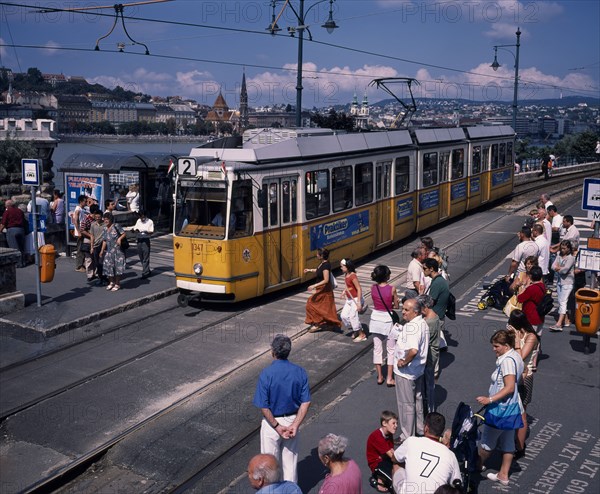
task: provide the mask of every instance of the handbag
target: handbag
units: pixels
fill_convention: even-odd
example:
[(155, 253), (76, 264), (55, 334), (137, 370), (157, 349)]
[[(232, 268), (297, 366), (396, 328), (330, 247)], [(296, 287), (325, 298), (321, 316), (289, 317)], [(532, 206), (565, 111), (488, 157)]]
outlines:
[[(124, 252), (128, 249), (130, 245), (128, 240), (126, 236), (121, 240), (120, 247), (121, 251)], [(116, 230), (119, 236), (121, 236), (121, 235), (126, 232), (119, 226), (120, 227), (115, 226), (115, 230)]]
[(380, 299), (382, 302), (387, 311), (391, 318), (393, 323), (396, 324), (401, 324), (401, 319), (398, 313), (389, 309), (382, 296), (378, 284), (376, 287), (379, 293)]
[(337, 289), (338, 285), (338, 283), (334, 275), (333, 275), (330, 270), (330, 281), (333, 289)]
[(504, 314), (508, 317), (510, 317), (511, 312), (516, 309), (521, 310), (522, 310), (522, 303), (517, 302), (517, 294), (514, 294), (513, 296), (509, 298), (503, 309)]
[[(512, 398), (505, 402), (501, 401), (493, 403), (487, 406), (484, 415), (484, 423), (491, 427), (502, 430), (516, 430), (521, 429), (524, 425), (518, 399), (518, 389), (516, 381)], [(515, 365), (515, 370), (517, 369), (516, 362), (511, 358)], [(501, 369), (498, 365), (498, 369), (501, 375)], [(515, 376), (517, 382), (519, 377)]]

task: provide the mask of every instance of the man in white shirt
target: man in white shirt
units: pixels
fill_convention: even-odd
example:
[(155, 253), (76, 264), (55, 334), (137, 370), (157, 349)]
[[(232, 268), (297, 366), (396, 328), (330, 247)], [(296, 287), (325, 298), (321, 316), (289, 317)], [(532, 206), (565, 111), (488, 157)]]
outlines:
[(426, 282), (423, 270), (422, 263), (427, 257), (427, 249), (424, 247), (418, 247), (413, 251), (411, 255), (413, 259), (410, 262), (407, 270), (405, 287), (406, 289), (405, 296), (408, 298), (414, 298), (426, 291)]
[(550, 201), (550, 197), (549, 195), (544, 193), (545, 194), (541, 194), (540, 198), (540, 202), (546, 210), (549, 206), (553, 205), (552, 201)]
[(152, 220), (147, 217), (144, 210), (139, 210), (139, 217), (133, 228), (133, 232), (137, 232), (137, 248), (139, 257), (142, 267), (142, 278), (145, 279), (151, 275), (151, 271), (149, 266), (150, 248), (150, 240), (151, 236), (154, 232), (154, 224)]
[(547, 218), (547, 212), (545, 208), (538, 208), (537, 222), (541, 222), (543, 228), (543, 232), (544, 236), (550, 245), (552, 233), (552, 226), (550, 222)]
[(394, 452), (395, 459), (400, 463), (405, 463), (405, 467), (397, 469), (393, 478), (393, 486), (397, 494), (420, 493), (432, 493), (442, 485), (451, 484), (455, 481), (462, 479), (457, 459), (453, 452), (445, 445), (441, 441), (445, 426), (445, 420), (443, 416), (435, 411), (425, 416), (424, 437), (409, 437)]
[(525, 259), (530, 256), (535, 256), (536, 258), (539, 254), (539, 248), (535, 242), (531, 240), (531, 229), (528, 227), (522, 227), (518, 234), (520, 242), (510, 255), (511, 259), (511, 264), (506, 278), (510, 278), (513, 273), (518, 274), (525, 271)]
[[(47, 221), (49, 221), (50, 215), (50, 205), (49, 201), (41, 196), (41, 192), (39, 189), (36, 193), (35, 203), (36, 201), (36, 210), (39, 215), (44, 215)], [(27, 208), (27, 212), (32, 212), (32, 201), (29, 201)]]
[[(550, 249), (549, 265), (551, 266), (556, 258), (556, 252), (553, 252), (552, 247), (560, 243), (560, 239), (563, 222), (563, 217), (558, 213), (555, 205), (550, 205), (547, 209), (551, 222), (552, 230), (552, 234), (550, 244), (551, 248)], [(555, 274), (555, 272), (550, 268), (545, 282), (548, 285), (553, 283)]]
[(538, 262), (539, 267), (542, 269), (542, 273), (545, 277), (548, 273), (549, 269), (549, 251), (550, 245), (544, 235), (545, 231), (541, 224), (535, 224), (532, 229), (532, 236), (539, 249)]
[(427, 323), (422, 316), (422, 307), (417, 299), (408, 299), (404, 302), (402, 310), (403, 318), (407, 321), (399, 332), (394, 351), (394, 368), (396, 395), (399, 413), (399, 425), (401, 429), (401, 438), (405, 439), (416, 434), (422, 435), (424, 431), (423, 415), (423, 387), (424, 375), (429, 343), (429, 329)]
[(569, 215), (565, 215), (562, 220), (562, 226), (559, 243), (558, 242), (550, 246), (550, 252), (554, 254), (558, 253), (560, 246), (560, 242), (564, 240), (570, 240), (573, 250), (578, 249), (580, 237), (580, 232), (574, 224), (574, 220), (573, 216)]

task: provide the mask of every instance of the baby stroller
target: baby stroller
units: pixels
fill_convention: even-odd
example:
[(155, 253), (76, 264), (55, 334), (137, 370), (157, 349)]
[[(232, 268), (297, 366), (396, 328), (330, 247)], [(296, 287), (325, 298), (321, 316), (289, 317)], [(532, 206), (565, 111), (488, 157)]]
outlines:
[(506, 280), (503, 276), (490, 285), (483, 285), (487, 290), (481, 298), (478, 307), (481, 311), (491, 307), (502, 310), (511, 296), (509, 289), (512, 280)]
[(458, 461), (463, 479), (463, 492), (468, 493), (477, 493), (477, 486), (473, 478), (477, 471), (477, 463), (478, 459), (477, 442), (478, 428), (483, 420), (482, 412), (483, 408), (474, 414), (469, 405), (460, 402), (458, 406), (453, 420), (450, 447), (454, 453)]

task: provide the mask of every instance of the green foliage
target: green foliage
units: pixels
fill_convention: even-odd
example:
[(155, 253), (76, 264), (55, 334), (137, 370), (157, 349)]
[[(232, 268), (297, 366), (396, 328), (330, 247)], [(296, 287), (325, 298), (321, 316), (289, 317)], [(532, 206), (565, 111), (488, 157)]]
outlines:
[(588, 158), (594, 156), (595, 152), (596, 142), (600, 139), (600, 135), (599, 135), (592, 131), (586, 131), (579, 134), (571, 135), (567, 135), (556, 144), (552, 150), (554, 155), (566, 157), (573, 157), (577, 159)]
[(36, 158), (38, 154), (37, 150), (31, 142), (12, 139), (9, 135), (5, 139), (0, 141), (0, 168), (2, 168), (9, 173), (20, 173), (21, 169), (21, 159), (28, 158)]
[(354, 119), (350, 116), (341, 111), (338, 113), (332, 108), (326, 116), (318, 113), (312, 115), (311, 120), (317, 127), (350, 131), (354, 130)]

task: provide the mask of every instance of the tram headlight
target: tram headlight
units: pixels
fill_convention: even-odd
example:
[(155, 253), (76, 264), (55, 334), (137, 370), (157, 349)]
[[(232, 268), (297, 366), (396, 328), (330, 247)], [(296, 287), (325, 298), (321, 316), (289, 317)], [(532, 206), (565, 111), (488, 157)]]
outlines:
[(201, 275), (203, 271), (203, 267), (201, 263), (196, 263), (195, 265), (194, 263), (193, 269), (194, 273), (199, 276), (200, 275)]

